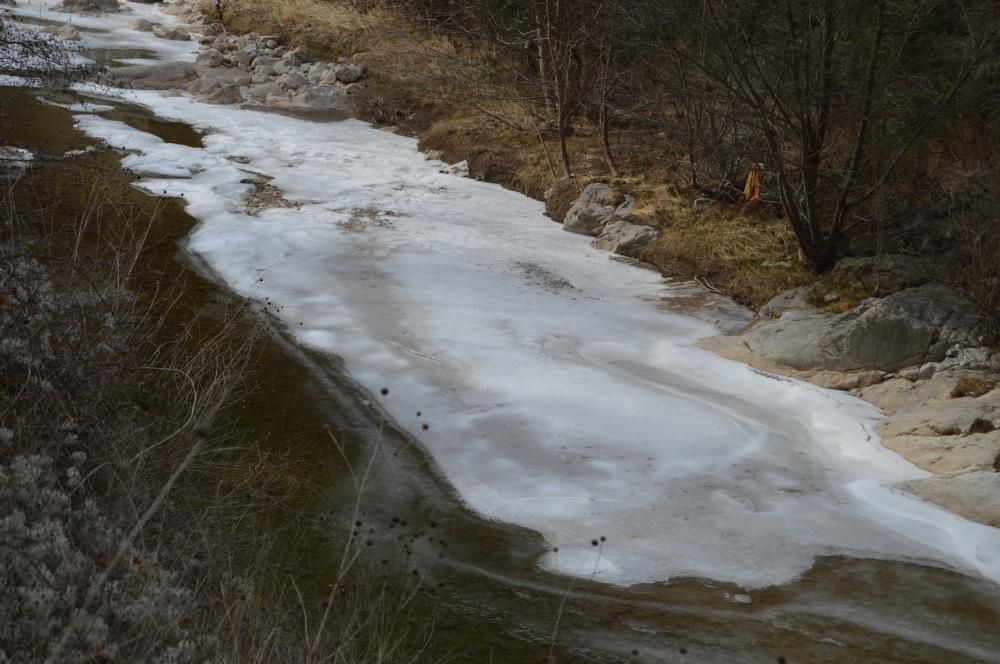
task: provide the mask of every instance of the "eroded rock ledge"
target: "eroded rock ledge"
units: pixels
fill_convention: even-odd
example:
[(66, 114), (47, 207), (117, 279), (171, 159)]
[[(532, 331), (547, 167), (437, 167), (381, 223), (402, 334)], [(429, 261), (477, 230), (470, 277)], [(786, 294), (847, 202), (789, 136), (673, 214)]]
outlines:
[(705, 348), (765, 371), (797, 378), (828, 388), (847, 391), (880, 407), (888, 418), (878, 427), (885, 445), (935, 476), (903, 483), (900, 488), (968, 518), (1000, 528), (1000, 353), (986, 345), (987, 339), (973, 304), (957, 291), (929, 279), (916, 260), (903, 256), (888, 256), (877, 265), (873, 259), (850, 259), (837, 268), (841, 284), (857, 279), (876, 286), (876, 295), (838, 312), (833, 310), (840, 297), (825, 291), (822, 282), (780, 294), (759, 311), (757, 318), (738, 335), (710, 337), (700, 344)]

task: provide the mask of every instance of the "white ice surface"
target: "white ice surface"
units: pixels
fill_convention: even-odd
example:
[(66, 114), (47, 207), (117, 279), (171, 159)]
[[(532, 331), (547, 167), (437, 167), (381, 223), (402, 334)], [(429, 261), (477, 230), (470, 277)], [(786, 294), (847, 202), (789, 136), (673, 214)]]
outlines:
[[(373, 129), (358, 121), (322, 124), (139, 92), (135, 98), (164, 117), (208, 129), (204, 149), (172, 145), (120, 123), (89, 115), (76, 118), (83, 132), (130, 151), (124, 165), (148, 176), (141, 185), (153, 194), (185, 198), (189, 212), (201, 222), (188, 243), (239, 294), (280, 306), (279, 314), (301, 344), (343, 357), (349, 374), (368, 390), (391, 389), (384, 403), (390, 414), (420, 440), (472, 510), (537, 530), (560, 551), (543, 560), (549, 568), (624, 585), (690, 575), (759, 586), (786, 582), (809, 568), (816, 555), (831, 554), (932, 561), (1000, 580), (1000, 530), (972, 523), (887, 487), (926, 474), (882, 447), (872, 428), (875, 408), (845, 395), (765, 375), (698, 349), (693, 342), (715, 331), (708, 324), (660, 310), (649, 298), (670, 295), (656, 273), (619, 264), (544, 217), (541, 204), (496, 186), (442, 174), (418, 154), (415, 141)], [(263, 173), (301, 208), (268, 210), (255, 218), (242, 213), (250, 173)], [(245, 166), (225, 158), (238, 155), (250, 160)], [(608, 538), (595, 550), (591, 539)]]
[[(875, 408), (850, 396), (763, 374), (698, 349), (693, 343), (715, 329), (692, 318), (664, 312), (649, 300), (670, 295), (657, 274), (617, 263), (544, 217), (541, 204), (496, 186), (438, 173), (439, 164), (424, 161), (412, 140), (379, 131), (357, 121), (320, 124), (145, 92), (127, 94), (166, 118), (191, 124), (207, 132), (202, 149), (173, 145), (121, 123), (89, 115), (76, 116), (81, 130), (129, 152), (124, 165), (146, 176), (140, 185), (152, 194), (184, 198), (189, 213), (201, 222), (187, 243), (240, 295), (271, 304), (301, 344), (343, 357), (348, 373), (368, 390), (391, 389), (383, 401), (390, 415), (418, 438), (470, 508), (490, 517), (535, 529), (560, 550), (542, 560), (551, 569), (625, 585), (687, 575), (736, 582), (750, 588), (786, 582), (808, 569), (817, 555), (833, 554), (933, 562), (1000, 581), (1000, 531), (970, 522), (889, 487), (899, 481), (927, 475), (882, 447), (873, 429)], [(241, 212), (251, 186), (240, 181), (259, 172), (302, 207), (268, 210), (253, 218)]]

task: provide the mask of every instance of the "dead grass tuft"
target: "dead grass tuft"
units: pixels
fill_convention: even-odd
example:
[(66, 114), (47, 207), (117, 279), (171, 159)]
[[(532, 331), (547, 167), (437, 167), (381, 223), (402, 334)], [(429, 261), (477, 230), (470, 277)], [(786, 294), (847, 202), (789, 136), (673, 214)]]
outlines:
[(996, 386), (995, 382), (981, 377), (970, 374), (963, 374), (957, 381), (950, 394), (950, 398), (977, 397), (982, 396), (992, 391)]

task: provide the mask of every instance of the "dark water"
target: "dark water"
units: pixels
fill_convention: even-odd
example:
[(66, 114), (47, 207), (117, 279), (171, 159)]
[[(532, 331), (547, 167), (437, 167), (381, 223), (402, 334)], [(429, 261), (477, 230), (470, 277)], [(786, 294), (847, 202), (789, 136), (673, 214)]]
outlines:
[[(362, 500), (365, 528), (375, 528), (364, 554), (374, 562), (386, 559), (416, 570), (430, 592), (420, 593), (421, 611), (436, 614), (436, 640), (466, 662), (540, 662), (547, 656), (553, 628), (559, 616), (557, 662), (715, 662), (902, 663), (1000, 662), (1000, 587), (941, 570), (900, 563), (827, 558), (794, 584), (753, 592), (751, 605), (732, 601), (739, 588), (690, 579), (621, 589), (582, 579), (574, 582), (542, 572), (534, 564), (544, 545), (537, 533), (484, 519), (466, 510), (419, 445), (392, 422), (385, 422), (378, 404), (388, 396), (366, 394), (343, 375), (337, 359), (306, 352), (292, 345), (263, 308), (246, 313), (248, 329), (261, 320), (270, 330), (248, 379), (255, 389), (224, 416), (230, 434), (248, 436), (287, 456), (303, 485), (322, 487), (322, 499), (292, 496), (326, 526), (319, 534), (286, 545), (288, 558), (298, 561), (294, 572), (309, 597), (316, 602), (335, 572), (342, 533), (357, 494), (344, 458), (357, 470), (374, 454), (373, 473)], [(63, 161), (55, 157), (90, 144), (72, 127), (71, 112), (38, 103), (29, 92), (0, 89), (0, 128), (4, 140), (50, 158), (39, 161), (31, 177), (44, 186), (46, 196), (69, 215), (83, 206), (90, 179), (120, 177), (119, 155), (105, 149)], [(189, 287), (172, 320), (179, 331), (194, 315), (220, 316), (237, 302), (183, 246), (194, 223), (178, 201), (152, 199), (131, 188), (123, 177), (117, 190), (121, 203), (156, 218), (145, 259), (153, 269), (149, 289), (157, 279), (186, 280)], [(187, 126), (154, 119), (140, 108), (121, 106), (105, 115), (183, 145), (200, 145), (201, 136)]]

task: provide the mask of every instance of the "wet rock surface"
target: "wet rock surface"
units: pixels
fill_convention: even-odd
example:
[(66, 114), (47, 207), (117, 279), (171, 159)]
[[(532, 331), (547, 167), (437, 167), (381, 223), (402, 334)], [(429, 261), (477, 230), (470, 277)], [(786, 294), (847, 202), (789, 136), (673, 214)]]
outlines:
[(839, 284), (853, 280), (884, 296), (868, 298), (843, 313), (829, 313), (815, 306), (814, 284), (785, 292), (761, 308), (755, 321), (738, 335), (713, 337), (700, 343), (703, 347), (768, 372), (789, 376), (829, 388), (847, 391), (878, 406), (888, 418), (878, 428), (883, 444), (935, 476), (902, 484), (903, 489), (961, 515), (989, 525), (1000, 524), (1000, 352), (987, 346), (974, 306), (958, 292), (943, 285), (932, 283), (916, 262), (905, 257), (882, 257), (876, 265), (871, 258), (848, 259), (836, 268)]

